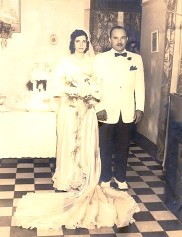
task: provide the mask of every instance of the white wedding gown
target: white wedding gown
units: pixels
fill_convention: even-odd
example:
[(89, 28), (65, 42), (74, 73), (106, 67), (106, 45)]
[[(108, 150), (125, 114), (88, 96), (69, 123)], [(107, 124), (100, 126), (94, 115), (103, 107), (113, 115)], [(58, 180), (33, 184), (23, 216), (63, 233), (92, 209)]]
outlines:
[[(57, 134), (58, 138), (57, 145), (56, 170), (53, 177), (54, 187), (59, 190), (64, 190), (68, 192), (44, 193), (28, 193), (21, 198), (18, 204), (15, 214), (16, 225), (25, 228), (50, 229), (60, 229), (63, 225), (69, 228), (85, 228), (90, 229), (104, 227), (111, 227), (115, 224), (119, 227), (126, 226), (134, 222), (133, 214), (140, 211), (138, 205), (132, 197), (128, 193), (110, 188), (102, 188), (98, 185), (100, 174), (100, 157), (98, 139), (98, 123), (94, 107), (95, 99), (98, 93), (96, 83), (92, 83), (92, 78), (90, 78), (89, 83), (84, 80), (86, 76), (91, 75), (92, 71), (92, 63), (90, 58), (86, 57), (82, 60), (76, 60), (74, 56), (70, 56), (63, 65), (58, 75), (65, 75), (61, 78), (69, 78), (69, 83), (65, 82), (62, 84), (62, 99), (57, 114)], [(68, 96), (63, 93), (63, 91), (69, 91), (69, 94), (73, 94), (79, 88), (84, 88), (86, 92), (88, 88), (92, 91), (92, 98)], [(75, 84), (75, 88), (69, 86), (64, 84)]]

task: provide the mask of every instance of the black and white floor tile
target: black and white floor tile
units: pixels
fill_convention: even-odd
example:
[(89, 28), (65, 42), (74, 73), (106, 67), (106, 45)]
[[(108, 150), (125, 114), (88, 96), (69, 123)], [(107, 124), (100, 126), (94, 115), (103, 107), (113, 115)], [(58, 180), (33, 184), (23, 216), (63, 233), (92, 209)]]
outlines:
[(165, 182), (161, 165), (157, 163), (154, 159), (134, 143), (131, 143), (128, 165), (127, 178), (129, 186), (129, 192), (139, 204), (142, 211), (134, 215), (136, 222), (124, 228), (105, 228), (90, 230), (84, 229), (70, 230), (63, 228), (58, 231), (39, 231), (35, 229), (31, 230), (23, 229), (15, 226), (13, 216), (18, 200), (25, 194), (32, 191), (39, 192), (55, 192), (55, 191), (52, 185), (51, 178), (55, 169), (55, 158), (49, 158), (45, 159), (39, 158), (25, 158), (19, 159), (13, 158), (7, 159), (0, 159), (0, 237), (63, 237), (61, 236), (71, 237), (77, 236), (84, 237), (168, 237), (182, 237), (182, 224), (172, 212), (167, 209), (164, 203), (164, 190)]

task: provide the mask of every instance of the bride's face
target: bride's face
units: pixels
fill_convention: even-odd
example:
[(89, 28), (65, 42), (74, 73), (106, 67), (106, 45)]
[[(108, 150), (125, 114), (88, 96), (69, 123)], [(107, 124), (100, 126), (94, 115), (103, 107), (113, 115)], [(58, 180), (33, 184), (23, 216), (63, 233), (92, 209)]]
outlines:
[(87, 46), (87, 40), (85, 36), (84, 35), (76, 37), (75, 42), (74, 40), (75, 52), (81, 53), (85, 53), (84, 52)]

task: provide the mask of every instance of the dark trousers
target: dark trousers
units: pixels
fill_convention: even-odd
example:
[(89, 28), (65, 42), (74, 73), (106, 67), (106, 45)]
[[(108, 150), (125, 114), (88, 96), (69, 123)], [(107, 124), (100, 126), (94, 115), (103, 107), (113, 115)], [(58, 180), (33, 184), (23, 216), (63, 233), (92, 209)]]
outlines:
[[(100, 181), (102, 181), (106, 182), (110, 181), (112, 177), (114, 177), (119, 181), (123, 182), (126, 181), (127, 162), (128, 158), (131, 134), (132, 123), (123, 123), (121, 115), (118, 122), (119, 123), (113, 124), (99, 123), (99, 142), (100, 146), (101, 162), (101, 174)], [(112, 157), (113, 154), (115, 154), (115, 158), (113, 160)], [(112, 161), (114, 164), (113, 171), (112, 169)]]

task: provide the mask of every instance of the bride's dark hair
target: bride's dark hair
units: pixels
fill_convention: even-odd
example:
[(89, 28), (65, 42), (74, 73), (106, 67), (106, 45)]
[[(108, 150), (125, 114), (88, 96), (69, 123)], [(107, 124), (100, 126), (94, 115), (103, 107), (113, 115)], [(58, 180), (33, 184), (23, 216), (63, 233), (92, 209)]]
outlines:
[(73, 31), (70, 37), (70, 43), (69, 48), (72, 55), (75, 51), (75, 39), (80, 36), (85, 36), (87, 41), (86, 49), (85, 49), (84, 53), (86, 53), (89, 49), (89, 45), (88, 36), (85, 31), (76, 29), (74, 32)]

